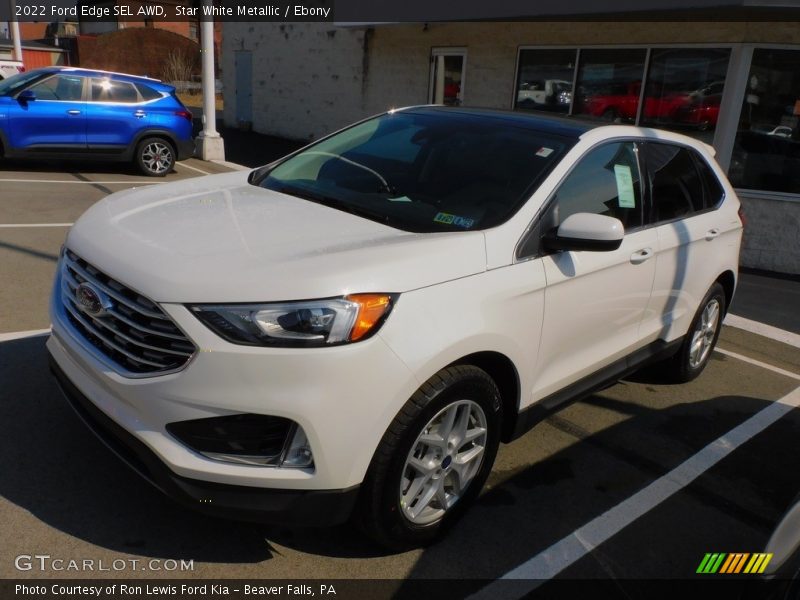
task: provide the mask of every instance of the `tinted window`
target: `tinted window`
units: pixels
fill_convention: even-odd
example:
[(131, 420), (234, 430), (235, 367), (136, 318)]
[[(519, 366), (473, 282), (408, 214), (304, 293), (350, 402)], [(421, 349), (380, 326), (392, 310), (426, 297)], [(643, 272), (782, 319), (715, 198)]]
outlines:
[(97, 102), (109, 102), (126, 103), (130, 104), (139, 102), (139, 98), (136, 89), (133, 84), (125, 82), (115, 81), (107, 79), (94, 79), (92, 82), (92, 89), (91, 100)]
[(546, 217), (544, 233), (559, 225), (570, 215), (582, 212), (605, 215), (619, 219), (627, 230), (642, 226), (643, 215), (642, 190), (635, 145), (629, 142), (608, 144), (594, 150), (584, 157), (559, 187)]
[(650, 176), (652, 195), (652, 221), (656, 223), (688, 216), (704, 208), (704, 194), (703, 183), (690, 153), (687, 149), (669, 144), (649, 143), (647, 147), (647, 165)]
[(572, 88), (573, 76), (576, 63), (576, 50), (553, 49), (531, 50), (520, 50), (515, 108), (520, 109), (568, 112), (572, 98)]
[(37, 99), (42, 100), (73, 101), (78, 101), (82, 100), (83, 78), (81, 77), (64, 75), (58, 75), (48, 79), (29, 88), (35, 94)]
[(573, 107), (573, 114), (626, 123), (633, 123), (637, 115), (646, 53), (646, 49), (590, 49), (581, 51), (576, 90)]
[(161, 97), (162, 95), (160, 93), (148, 86), (143, 84), (136, 84), (136, 88), (139, 92), (145, 101), (153, 100)]
[(354, 126), (297, 154), (255, 181), (256, 185), (327, 205), (405, 230), (423, 232), (473, 230), (495, 226), (508, 219), (530, 195), (537, 182), (556, 164), (573, 140), (523, 127), (511, 121), (456, 112), (431, 110), (424, 112), (403, 111), (385, 115)]
[(712, 208), (717, 206), (723, 199), (724, 191), (717, 177), (707, 163), (697, 154), (693, 153), (695, 160), (696, 166), (699, 172), (704, 185), (704, 208)]

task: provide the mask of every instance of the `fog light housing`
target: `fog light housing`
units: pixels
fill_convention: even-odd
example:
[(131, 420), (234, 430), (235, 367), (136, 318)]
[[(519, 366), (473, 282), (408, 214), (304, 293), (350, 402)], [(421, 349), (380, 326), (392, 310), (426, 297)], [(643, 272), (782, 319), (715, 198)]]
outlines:
[(251, 414), (238, 414), (224, 417), (215, 417), (170, 423), (166, 425), (167, 431), (181, 443), (205, 457), (216, 461), (234, 464), (269, 467), (307, 468), (313, 465), (313, 457), (304, 431), (298, 424), (288, 418)]

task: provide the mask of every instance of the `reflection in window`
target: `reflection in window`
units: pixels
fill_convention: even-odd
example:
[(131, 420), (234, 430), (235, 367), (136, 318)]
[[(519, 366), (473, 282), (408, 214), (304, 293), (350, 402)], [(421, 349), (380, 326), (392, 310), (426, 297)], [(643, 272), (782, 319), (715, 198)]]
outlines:
[(465, 55), (461, 54), (434, 53), (432, 68), (432, 87), (431, 102), (435, 104), (443, 104), (449, 106), (460, 106), (463, 101), (463, 74)]
[(583, 212), (608, 216), (619, 219), (627, 230), (641, 226), (643, 215), (641, 186), (636, 149), (632, 142), (607, 144), (590, 152), (577, 166), (561, 185), (556, 194), (555, 201), (546, 218), (545, 231), (558, 226), (569, 216)]
[(135, 88), (133, 84), (125, 82), (112, 81), (108, 79), (96, 80), (92, 80), (92, 101), (97, 102), (134, 103), (138, 103), (138, 96)]
[(74, 76), (59, 75), (50, 78), (29, 88), (35, 95), (38, 100), (73, 101), (80, 101), (82, 98), (83, 78)]
[(789, 193), (800, 193), (800, 68), (800, 50), (755, 49), (738, 126), (729, 173), (730, 180), (735, 187)]
[(573, 114), (593, 117), (616, 122), (631, 123), (635, 122), (641, 89), (646, 49), (591, 49), (581, 51), (576, 93), (574, 101)]
[(643, 125), (683, 130), (711, 144), (717, 122), (730, 53), (728, 49), (697, 49), (657, 49), (652, 51), (641, 121)]
[(576, 50), (564, 49), (546, 50), (521, 50), (520, 54), (515, 103), (515, 108), (553, 111), (567, 113), (572, 99), (572, 84), (576, 60)]

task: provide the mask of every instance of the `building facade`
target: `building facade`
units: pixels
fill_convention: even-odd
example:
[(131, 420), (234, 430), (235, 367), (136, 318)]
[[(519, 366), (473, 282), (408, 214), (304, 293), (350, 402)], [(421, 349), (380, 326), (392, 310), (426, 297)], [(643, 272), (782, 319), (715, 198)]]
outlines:
[(800, 18), (796, 21), (677, 22), (600, 21), (431, 23), (358, 25), (243, 23), (225, 23), (222, 69), (227, 102), (224, 114), (227, 125), (246, 124), (259, 132), (299, 139), (314, 139), (361, 118), (395, 107), (427, 103), (480, 106), (565, 115), (676, 130), (711, 144), (742, 199), (747, 219), (742, 265), (782, 273), (800, 274)]

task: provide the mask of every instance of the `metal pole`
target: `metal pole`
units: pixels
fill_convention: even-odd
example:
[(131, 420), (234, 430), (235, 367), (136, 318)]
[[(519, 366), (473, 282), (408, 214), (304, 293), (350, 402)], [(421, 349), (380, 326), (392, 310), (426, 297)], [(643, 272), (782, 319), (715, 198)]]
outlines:
[(21, 43), (21, 39), (18, 21), (14, 18), (16, 13), (15, 6), (15, 0), (9, 0), (10, 8), (11, 11), (10, 16), (12, 20), (10, 22), (10, 32), (13, 43), (14, 55), (14, 59), (21, 62), (23, 61), (23, 57)]
[[(214, 23), (212, 17), (203, 17), (201, 24), (202, 85), (203, 97), (203, 129), (199, 136), (200, 148), (200, 157), (204, 160), (224, 160), (224, 143), (216, 128), (215, 91), (214, 50)], [(204, 6), (212, 6), (212, 0), (204, 0)]]

